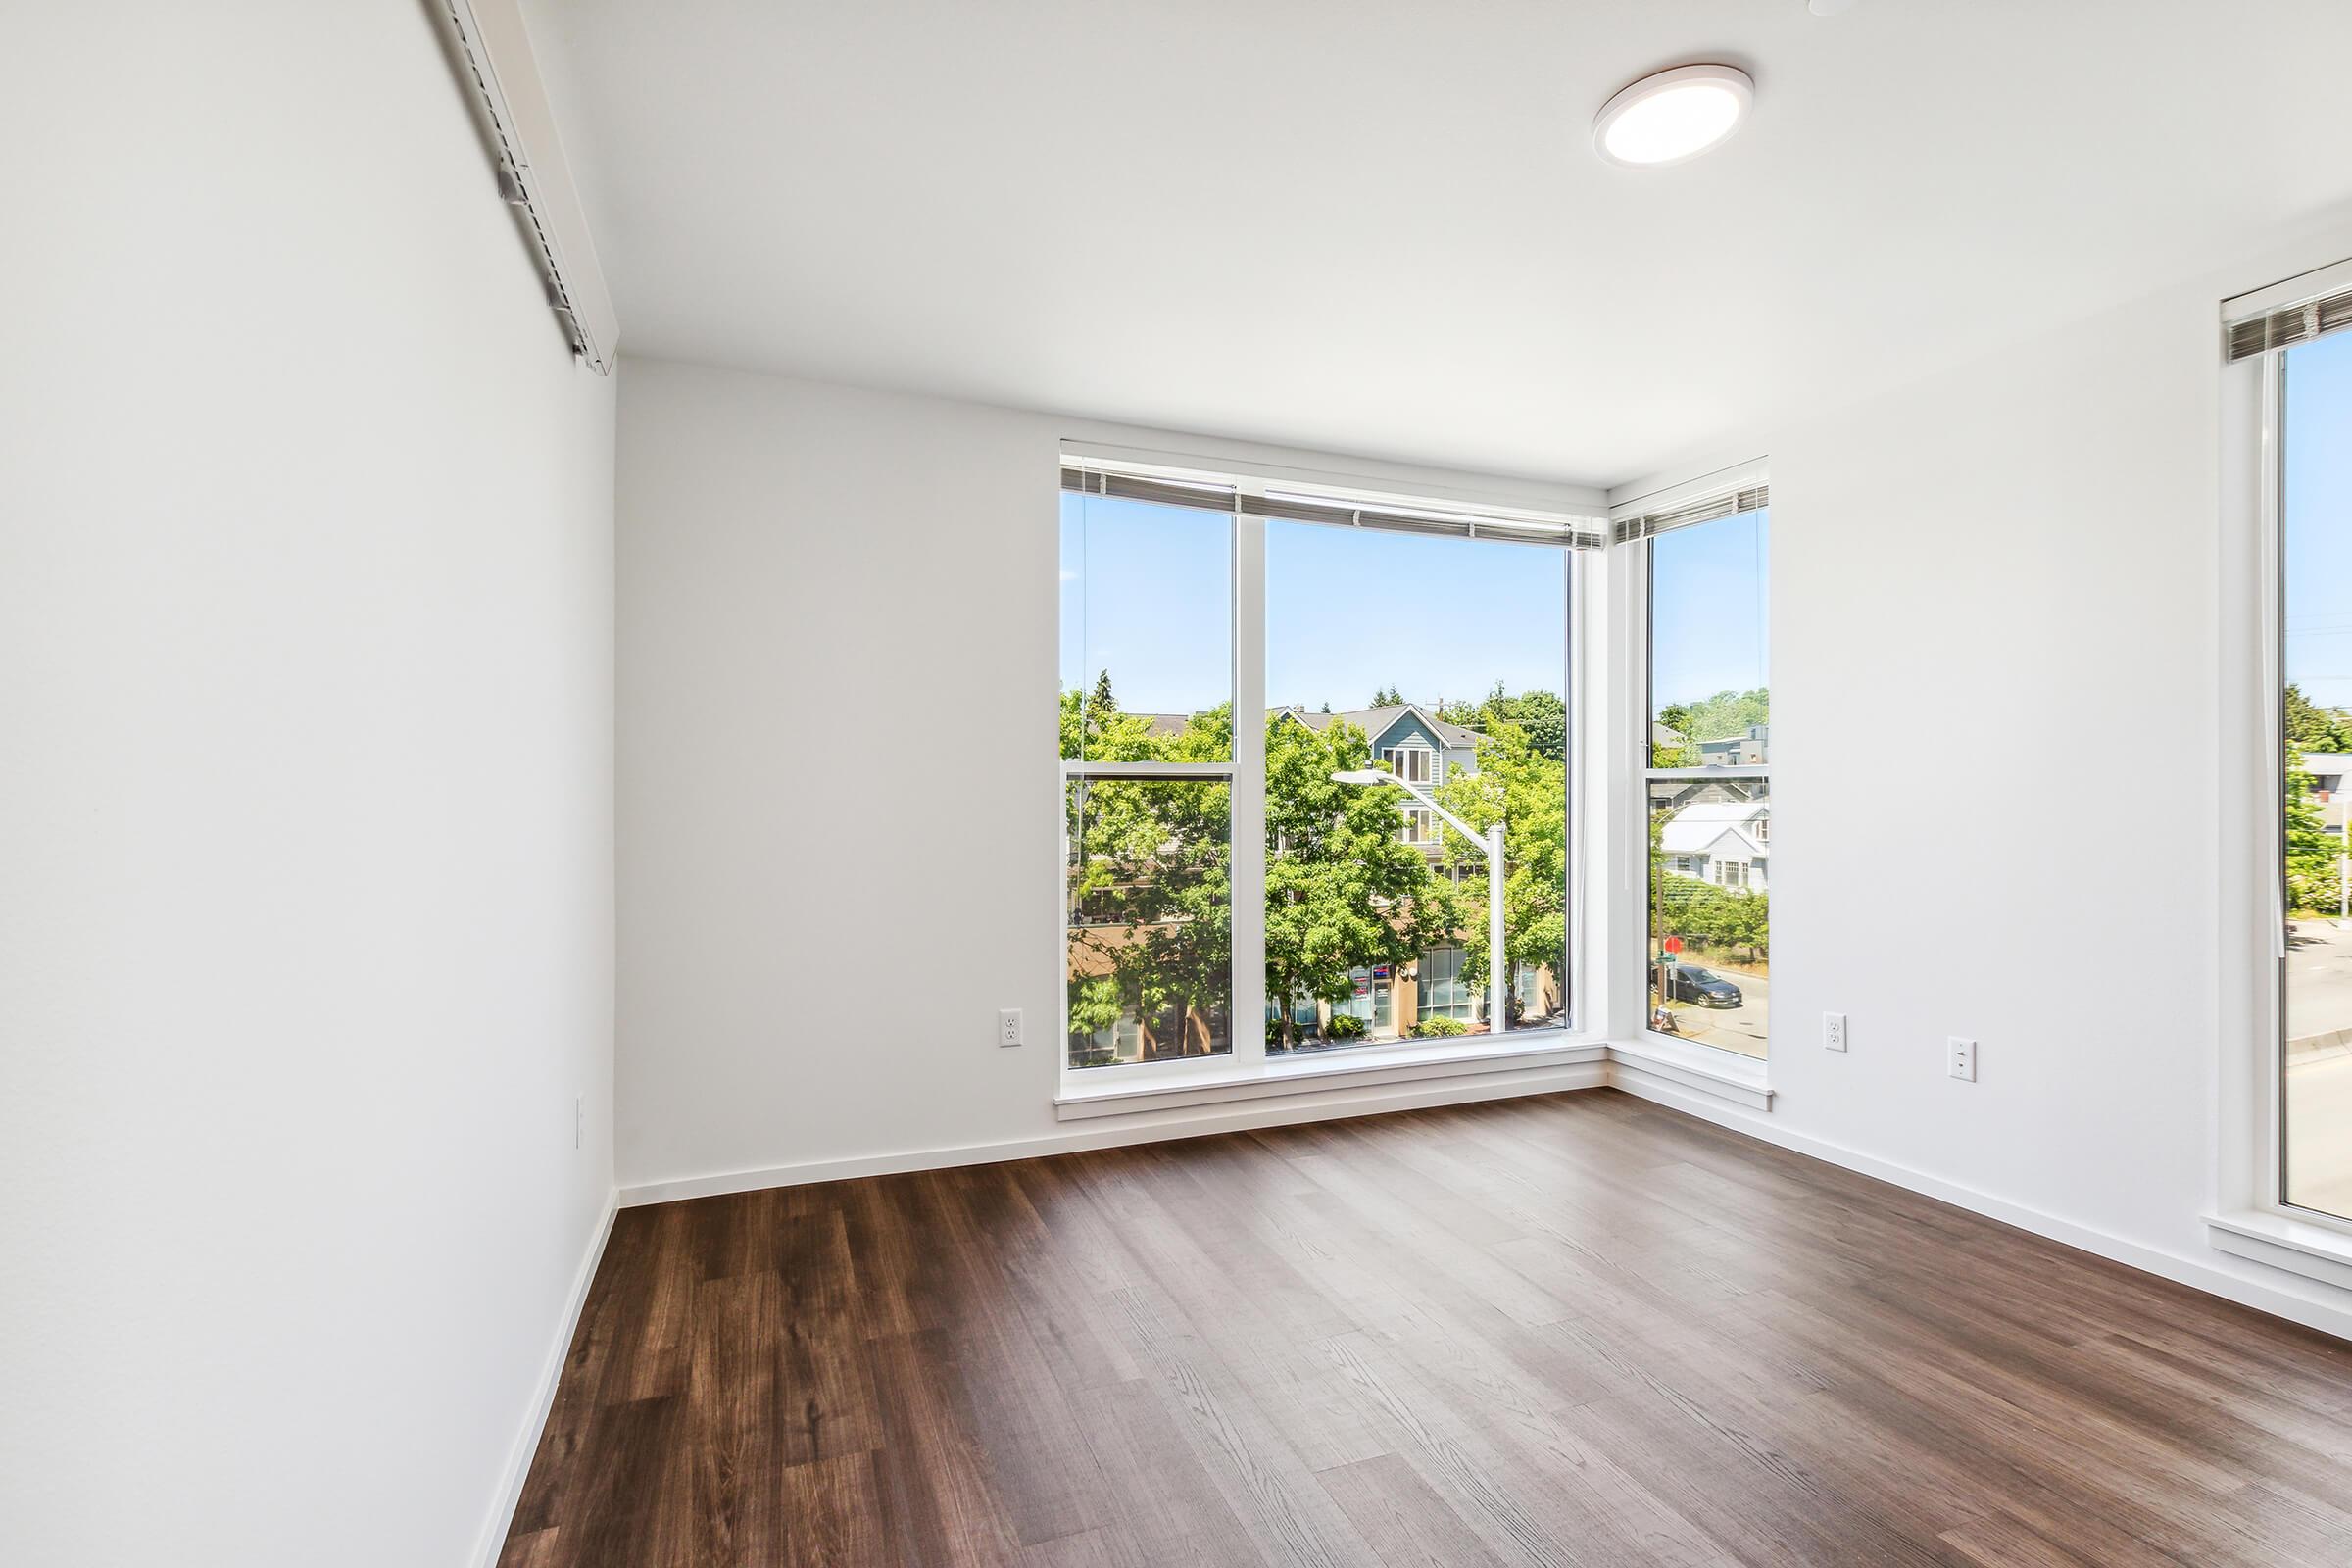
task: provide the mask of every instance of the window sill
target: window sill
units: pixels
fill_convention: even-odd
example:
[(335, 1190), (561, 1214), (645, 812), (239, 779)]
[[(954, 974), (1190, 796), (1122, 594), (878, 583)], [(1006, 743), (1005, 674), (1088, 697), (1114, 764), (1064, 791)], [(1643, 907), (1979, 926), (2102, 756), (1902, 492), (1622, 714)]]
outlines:
[(1696, 1092), (1754, 1110), (1770, 1111), (1775, 1091), (1770, 1084), (1768, 1062), (1725, 1050), (1645, 1033), (1631, 1042), (1612, 1043), (1610, 1057), (1622, 1070), (1644, 1073), (1685, 1090)]
[(1496, 1047), (1482, 1039), (1473, 1044), (1375, 1046), (1345, 1054), (1268, 1062), (1260, 1071), (1126, 1086), (1085, 1087), (1066, 1091), (1054, 1098), (1056, 1118), (1063, 1121), (1177, 1108), (1285, 1095), (1606, 1061), (1610, 1054), (1606, 1042), (1546, 1029)]
[(2219, 1250), (2342, 1288), (2352, 1289), (2352, 1234), (2263, 1210), (2240, 1210), (2205, 1216), (2209, 1244)]
[(1269, 1062), (1260, 1072), (1069, 1089), (1054, 1098), (1056, 1119), (1064, 1121), (1140, 1113), (1295, 1094), (1569, 1065), (1613, 1064), (1611, 1081), (1638, 1072), (1687, 1093), (1696, 1093), (1752, 1110), (1770, 1111), (1774, 1095), (1766, 1062), (1717, 1049), (1647, 1036), (1634, 1042), (1612, 1042), (1557, 1031), (1541, 1031), (1505, 1045), (1475, 1044), (1374, 1046), (1351, 1053)]

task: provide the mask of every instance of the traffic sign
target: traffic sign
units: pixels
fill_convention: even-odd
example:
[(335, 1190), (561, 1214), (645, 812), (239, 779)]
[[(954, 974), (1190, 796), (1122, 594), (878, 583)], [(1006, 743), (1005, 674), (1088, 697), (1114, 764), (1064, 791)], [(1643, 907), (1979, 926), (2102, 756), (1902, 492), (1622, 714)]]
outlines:
[(1664, 938), (1663, 945), (1664, 951), (1671, 956), (1681, 953), (1684, 947), (1683, 940), (1678, 936), (1670, 935)]

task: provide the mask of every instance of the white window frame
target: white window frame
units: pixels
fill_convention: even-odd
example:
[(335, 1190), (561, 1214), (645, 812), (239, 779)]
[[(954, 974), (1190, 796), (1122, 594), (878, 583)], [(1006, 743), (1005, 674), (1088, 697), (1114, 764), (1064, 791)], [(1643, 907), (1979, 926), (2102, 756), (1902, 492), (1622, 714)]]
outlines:
[[(1410, 1039), (1330, 1053), (1269, 1057), (1264, 1042), (1264, 858), (1240, 851), (1264, 842), (1264, 738), (1262, 724), (1235, 722), (1233, 760), (1215, 763), (1060, 763), (1062, 785), (1087, 777), (1191, 777), (1230, 779), (1232, 939), (1231, 1050), (1227, 1054), (1081, 1068), (1069, 1065), (1065, 938), (1067, 843), (1061, 846), (1064, 885), (1054, 932), (1058, 1106), (1061, 1116), (1102, 1114), (1102, 1103), (1127, 1098), (1146, 1109), (1157, 1089), (1250, 1096), (1277, 1078), (1318, 1088), (1309, 1078), (1356, 1072), (1383, 1079), (1395, 1073), (1450, 1075), (1449, 1056), (1468, 1062), (1493, 1057), (1497, 1071), (1606, 1057), (1587, 1020), (1586, 1000), (1598, 994), (1590, 919), (1584, 897), (1590, 774), (1585, 762), (1584, 696), (1578, 685), (1592, 656), (1585, 637), (1587, 598), (1595, 590), (1598, 551), (1563, 551), (1563, 692), (1569, 737), (1567, 938), (1563, 961), (1570, 1007), (1560, 1025), (1439, 1041)], [(1171, 478), (1238, 481), (1243, 495), (1232, 526), (1233, 695), (1237, 716), (1264, 704), (1266, 516), (1250, 508), (1250, 498), (1299, 483), (1298, 476), (1238, 474), (1226, 466), (1142, 462), (1120, 452), (1120, 467)], [(1361, 500), (1400, 499), (1390, 492), (1362, 490)]]
[[(2288, 1204), (2284, 1193), (2285, 983), (2283, 862), (2283, 512), (2280, 479), (2283, 371), (2289, 348), (2279, 348), (2220, 368), (2222, 501), (2219, 620), (2222, 630), (2220, 908), (2223, 934), (2218, 980), (2221, 1022), (2214, 1114), (2218, 1161), (2206, 1236), (2218, 1250), (2334, 1285), (2352, 1288), (2352, 1220)], [(2223, 323), (2352, 286), (2351, 261), (2222, 303)]]
[[(1405, 782), (1433, 786), (1437, 782), (1435, 762), (1436, 753), (1429, 747), (1417, 745), (1383, 748), (1381, 756), (1383, 765)], [(1408, 759), (1414, 765), (1407, 767)]]
[[(1617, 546), (1610, 557), (1620, 567), (1611, 607), (1626, 634), (1611, 648), (1618, 661), (1611, 688), (1622, 695), (1625, 711), (1620, 733), (1631, 752), (1631, 786), (1615, 819), (1624, 849), (1624, 897), (1613, 911), (1612, 930), (1628, 932), (1630, 939), (1612, 948), (1613, 971), (1630, 986), (1633, 1019), (1630, 1028), (1649, 1060), (1667, 1069), (1718, 1074), (1761, 1097), (1769, 1109), (1771, 1059), (1779, 1048), (1777, 1008), (1766, 1015), (1766, 1058), (1758, 1060), (1732, 1050), (1652, 1031), (1649, 997), (1648, 815), (1652, 783), (1677, 779), (1772, 779), (1771, 764), (1705, 765), (1666, 769), (1651, 767), (1653, 699), (1649, 616), (1653, 540), (1643, 539)], [(1611, 508), (1613, 520), (1668, 509), (1711, 495), (1769, 483), (1769, 465), (1761, 459), (1631, 498)], [(1686, 735), (1685, 746), (1699, 744)]]

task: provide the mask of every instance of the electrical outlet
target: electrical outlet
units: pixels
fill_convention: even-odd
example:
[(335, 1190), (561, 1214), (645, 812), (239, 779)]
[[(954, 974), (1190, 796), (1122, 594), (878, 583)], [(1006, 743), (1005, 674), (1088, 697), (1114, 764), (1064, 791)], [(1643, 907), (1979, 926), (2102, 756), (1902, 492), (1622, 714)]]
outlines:
[(1838, 1012), (1827, 1012), (1824, 1016), (1824, 1045), (1826, 1050), (1842, 1053), (1847, 1051), (1847, 1020), (1845, 1014)]
[(997, 1043), (1001, 1047), (1017, 1047), (1024, 1044), (1021, 1009), (1015, 1008), (1004, 1008), (999, 1010)]
[(1951, 1078), (1972, 1083), (1977, 1080), (1977, 1041), (1958, 1037), (1949, 1037), (1947, 1041), (1948, 1053), (1948, 1073)]

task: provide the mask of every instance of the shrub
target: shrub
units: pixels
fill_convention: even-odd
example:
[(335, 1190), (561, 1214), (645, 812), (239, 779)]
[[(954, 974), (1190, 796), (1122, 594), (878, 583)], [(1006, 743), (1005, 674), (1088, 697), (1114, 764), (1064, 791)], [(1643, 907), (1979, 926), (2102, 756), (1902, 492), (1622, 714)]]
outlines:
[(1421, 1037), (1448, 1037), (1466, 1035), (1469, 1031), (1469, 1026), (1461, 1020), (1442, 1015), (1436, 1015), (1421, 1021), (1414, 1032)]
[(1329, 1019), (1326, 1032), (1329, 1038), (1336, 1041), (1357, 1040), (1364, 1037), (1367, 1025), (1364, 1019), (1349, 1014), (1336, 1014)]

